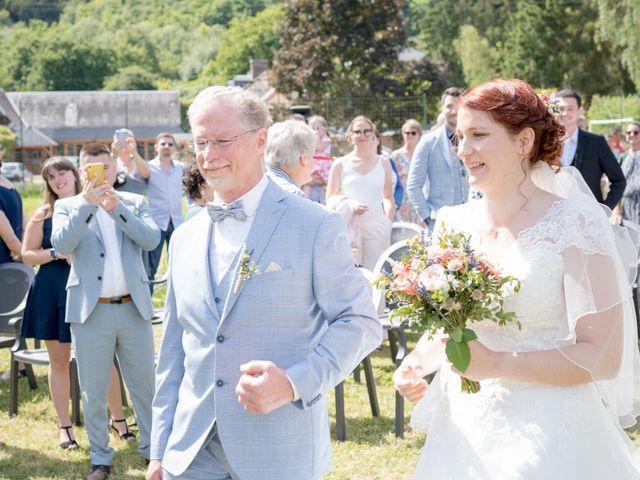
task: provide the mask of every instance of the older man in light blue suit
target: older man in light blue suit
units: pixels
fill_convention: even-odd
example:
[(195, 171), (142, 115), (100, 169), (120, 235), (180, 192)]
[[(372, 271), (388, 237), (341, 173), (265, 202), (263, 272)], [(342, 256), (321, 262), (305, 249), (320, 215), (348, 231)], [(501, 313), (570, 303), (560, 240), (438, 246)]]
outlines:
[(411, 163), (407, 181), (408, 195), (413, 205), (420, 217), (431, 231), (438, 211), (443, 206), (451, 206), (466, 202), (469, 194), (469, 186), (466, 171), (455, 151), (457, 140), (455, 133), (457, 117), (457, 109), (460, 93), (460, 89), (452, 87), (444, 91), (442, 98), (442, 107), (445, 121), (442, 126), (424, 135), (417, 146)]
[(85, 171), (88, 163), (102, 163), (106, 182), (96, 186), (96, 179), (86, 183), (82, 193), (74, 197), (62, 199), (56, 202), (53, 218), (52, 243), (57, 251), (72, 258), (71, 269), (67, 284), (66, 321), (70, 324), (82, 395), (84, 418), (91, 447), (92, 470), (86, 478), (90, 480), (103, 480), (108, 478), (114, 452), (109, 446), (107, 403), (107, 392), (114, 356), (117, 355), (125, 381), (130, 392), (140, 433), (140, 453), (148, 460), (151, 425), (151, 406), (154, 390), (154, 351), (151, 318), (153, 314), (148, 281), (142, 261), (142, 250), (152, 250), (160, 241), (160, 233), (149, 212), (145, 199), (140, 195), (115, 192), (112, 187), (116, 179), (116, 161), (101, 144), (87, 144), (81, 152), (81, 168)]
[(364, 277), (355, 269), (341, 217), (303, 198), (284, 191), (264, 174), (263, 157), (270, 120), (266, 105), (252, 94), (237, 88), (210, 87), (198, 95), (189, 110), (196, 157), (204, 177), (216, 195), (212, 205), (175, 231), (171, 246), (165, 329), (158, 361), (156, 392), (153, 409), (152, 456), (146, 479), (220, 479), (301, 480), (319, 478), (330, 469), (330, 441), (325, 392), (343, 380), (363, 358), (381, 342), (381, 331)]

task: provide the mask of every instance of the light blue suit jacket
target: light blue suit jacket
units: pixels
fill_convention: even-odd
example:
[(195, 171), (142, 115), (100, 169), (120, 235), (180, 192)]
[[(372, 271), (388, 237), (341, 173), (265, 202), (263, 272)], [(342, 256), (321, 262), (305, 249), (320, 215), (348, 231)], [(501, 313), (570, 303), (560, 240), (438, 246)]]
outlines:
[(411, 163), (407, 182), (408, 196), (423, 221), (428, 218), (435, 219), (438, 211), (443, 206), (451, 206), (463, 203), (468, 200), (469, 189), (468, 178), (465, 170), (452, 147), (446, 131), (445, 125), (423, 136), (417, 146)]
[[(55, 204), (51, 242), (59, 253), (72, 256), (71, 268), (67, 284), (66, 317), (67, 323), (84, 323), (97, 304), (102, 285), (101, 281), (104, 268), (104, 247), (99, 227), (95, 215), (98, 207), (91, 205), (81, 194), (73, 197), (59, 200)], [(160, 242), (160, 232), (149, 212), (146, 200), (142, 196), (124, 192), (117, 192), (120, 202), (116, 209), (109, 214), (116, 224), (121, 253), (122, 264), (128, 288), (137, 309), (142, 317), (151, 320), (153, 313), (148, 279), (142, 260), (142, 250), (152, 250)]]
[[(151, 458), (163, 458), (163, 467), (173, 475), (180, 475), (190, 464), (203, 445), (215, 422), (221, 443), (232, 469), (243, 479), (305, 480), (319, 477), (331, 468), (329, 426), (325, 393), (345, 378), (361, 360), (381, 342), (381, 330), (364, 277), (355, 268), (341, 217), (306, 199), (285, 192), (270, 180), (245, 243), (261, 272), (243, 282), (237, 294), (232, 290), (238, 274), (238, 255), (220, 285), (213, 284), (209, 256), (212, 229), (208, 213), (204, 211), (176, 230), (172, 236), (164, 334), (157, 366), (156, 395), (154, 399)], [(248, 414), (236, 399), (235, 388), (240, 377), (240, 365), (252, 360), (271, 360), (284, 369), (296, 387), (301, 399), (288, 404), (267, 415)], [(272, 262), (282, 270), (264, 272)]]

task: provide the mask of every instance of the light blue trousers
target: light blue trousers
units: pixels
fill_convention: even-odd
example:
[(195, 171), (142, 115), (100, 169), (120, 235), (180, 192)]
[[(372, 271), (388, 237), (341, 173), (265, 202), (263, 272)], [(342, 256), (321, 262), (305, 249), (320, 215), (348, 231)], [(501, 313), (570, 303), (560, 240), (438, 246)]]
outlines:
[(83, 416), (90, 444), (91, 463), (95, 465), (111, 465), (115, 451), (109, 445), (109, 434), (107, 402), (108, 387), (115, 353), (118, 360), (123, 378), (131, 398), (139, 431), (139, 450), (143, 457), (149, 458), (150, 435), (152, 414), (151, 409), (155, 386), (153, 333), (151, 323), (140, 316), (133, 302), (122, 304), (97, 304), (94, 310), (83, 324), (71, 323), (72, 340), (77, 362), (83, 409)]

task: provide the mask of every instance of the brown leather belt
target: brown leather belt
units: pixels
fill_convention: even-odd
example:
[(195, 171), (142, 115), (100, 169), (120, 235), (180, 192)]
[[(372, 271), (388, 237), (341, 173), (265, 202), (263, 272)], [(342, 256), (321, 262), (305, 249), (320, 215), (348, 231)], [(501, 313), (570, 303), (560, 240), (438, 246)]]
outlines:
[(98, 298), (98, 302), (100, 303), (107, 304), (121, 304), (130, 302), (132, 299), (131, 295), (122, 295), (124, 296), (114, 297), (106, 297), (108, 298), (102, 297)]

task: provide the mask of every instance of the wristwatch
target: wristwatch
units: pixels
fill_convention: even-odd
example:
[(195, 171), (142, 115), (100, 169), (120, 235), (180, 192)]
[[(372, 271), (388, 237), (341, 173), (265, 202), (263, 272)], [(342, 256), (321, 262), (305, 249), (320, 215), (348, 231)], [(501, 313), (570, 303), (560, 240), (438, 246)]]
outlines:
[(51, 248), (49, 251), (50, 256), (55, 260), (57, 260), (58, 259), (56, 250), (55, 248)]

